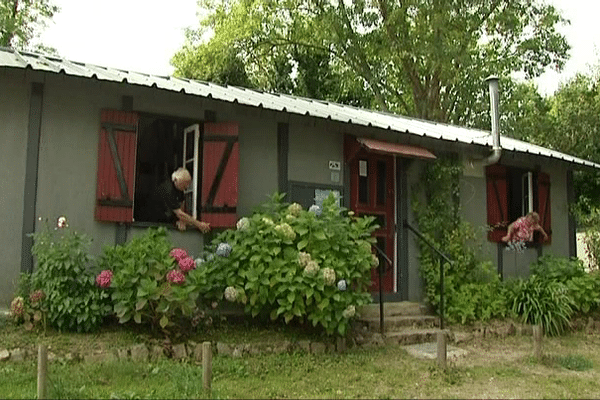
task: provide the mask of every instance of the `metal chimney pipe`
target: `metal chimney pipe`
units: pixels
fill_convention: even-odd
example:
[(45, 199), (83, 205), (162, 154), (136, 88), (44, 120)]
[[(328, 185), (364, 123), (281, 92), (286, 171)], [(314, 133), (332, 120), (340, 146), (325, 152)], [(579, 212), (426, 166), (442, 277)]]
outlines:
[(482, 161), (484, 165), (488, 165), (496, 163), (500, 158), (502, 149), (500, 144), (499, 121), (499, 92), (498, 85), (499, 77), (491, 75), (485, 80), (489, 83), (490, 101), (491, 131), (493, 143), (492, 148), (492, 154)]

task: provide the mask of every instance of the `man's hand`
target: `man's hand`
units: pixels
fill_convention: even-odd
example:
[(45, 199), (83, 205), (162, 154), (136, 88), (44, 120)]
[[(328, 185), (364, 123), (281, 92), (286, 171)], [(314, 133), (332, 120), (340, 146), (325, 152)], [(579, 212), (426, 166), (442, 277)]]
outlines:
[(210, 230), (210, 224), (205, 222), (199, 221), (198, 220), (197, 228), (203, 233), (208, 233)]
[(181, 231), (185, 231), (187, 227), (187, 225), (184, 221), (180, 220), (177, 220), (176, 223), (177, 228)]

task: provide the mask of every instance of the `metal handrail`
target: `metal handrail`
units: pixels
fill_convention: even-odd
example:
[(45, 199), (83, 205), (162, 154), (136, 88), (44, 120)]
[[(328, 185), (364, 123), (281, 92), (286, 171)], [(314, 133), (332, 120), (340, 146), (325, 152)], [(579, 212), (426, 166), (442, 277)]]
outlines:
[(449, 258), (431, 243), (424, 235), (411, 225), (405, 219), (402, 224), (407, 227), (411, 231), (420, 239), (426, 244), (435, 252), (440, 256), (439, 268), (440, 274), (440, 328), (444, 330), (444, 275), (443, 260), (450, 264), (453, 264), (453, 261)]
[[(378, 268), (379, 290), (380, 317), (380, 332), (383, 336), (384, 332), (384, 313), (383, 286), (382, 277), (386, 270), (383, 270), (383, 267), (381, 263), (379, 263)], [(372, 245), (375, 249), (387, 262), (391, 268), (393, 268), (393, 264), (390, 258), (377, 246), (374, 244)]]

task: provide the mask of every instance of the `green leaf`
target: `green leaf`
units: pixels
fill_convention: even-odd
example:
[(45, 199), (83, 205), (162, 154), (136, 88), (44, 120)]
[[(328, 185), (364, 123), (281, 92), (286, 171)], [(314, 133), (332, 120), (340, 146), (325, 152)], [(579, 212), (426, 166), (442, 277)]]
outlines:
[(298, 250), (302, 250), (303, 249), (307, 246), (308, 242), (307, 240), (302, 240), (298, 242), (297, 246)]
[(140, 299), (136, 304), (136, 311), (140, 311), (141, 310), (145, 307), (147, 303), (147, 299)]
[(163, 327), (163, 329), (169, 324), (169, 320), (167, 316), (165, 315), (163, 315), (160, 320), (159, 323), (162, 329)]
[(140, 312), (136, 312), (134, 315), (134, 320), (137, 324), (141, 324), (141, 320), (142, 316)]

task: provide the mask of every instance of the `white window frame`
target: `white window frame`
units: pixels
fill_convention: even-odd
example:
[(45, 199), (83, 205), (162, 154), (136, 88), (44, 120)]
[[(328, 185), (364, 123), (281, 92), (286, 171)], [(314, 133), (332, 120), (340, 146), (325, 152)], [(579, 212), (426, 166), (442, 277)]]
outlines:
[[(194, 124), (184, 129), (183, 146), (183, 167), (187, 169), (193, 171), (191, 185), (186, 189), (184, 193), (187, 197), (188, 193), (192, 193), (192, 210), (187, 210), (194, 218), (198, 218), (197, 212), (198, 208), (198, 190), (199, 160), (200, 134), (200, 129), (199, 124)], [(192, 158), (186, 160), (187, 154), (187, 148), (188, 134), (193, 132), (194, 154)], [(188, 168), (191, 164), (192, 169)]]
[(530, 171), (522, 175), (522, 192), (523, 196), (522, 201), (522, 215), (526, 215), (534, 210), (534, 201), (533, 173)]

